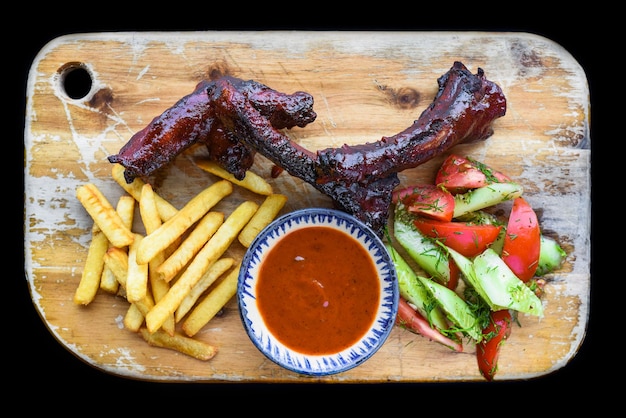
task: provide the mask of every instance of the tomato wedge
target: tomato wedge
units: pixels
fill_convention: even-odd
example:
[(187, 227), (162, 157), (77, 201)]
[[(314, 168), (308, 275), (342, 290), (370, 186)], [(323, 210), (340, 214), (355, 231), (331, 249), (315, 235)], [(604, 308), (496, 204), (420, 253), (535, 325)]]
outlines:
[(455, 202), (452, 194), (445, 190), (430, 184), (408, 186), (393, 192), (392, 201), (395, 204), (401, 201), (409, 212), (433, 219), (444, 221), (448, 221), (452, 220)]
[(462, 157), (455, 154), (450, 154), (442, 164), (436, 175), (435, 184), (439, 187), (443, 187), (454, 195), (455, 194), (464, 193), (472, 189), (482, 187), (495, 182), (508, 182), (512, 180), (506, 175), (489, 167), (488, 166), (469, 157)]
[(509, 310), (500, 310), (490, 312), (490, 323), (482, 330), (483, 338), (477, 345), (476, 353), (479, 370), (482, 376), (488, 381), (492, 381), (498, 369), (498, 360), (501, 346), (510, 335), (511, 331), (512, 318)]
[(455, 221), (445, 222), (419, 218), (414, 220), (414, 225), (423, 235), (440, 240), (444, 244), (458, 252), (466, 257), (473, 257), (481, 253), (491, 244), (495, 241), (502, 228), (502, 225), (482, 224), (481, 225)]
[(513, 204), (506, 229), (506, 233), (504, 238), (501, 258), (520, 280), (527, 282), (534, 276), (538, 266), (540, 254), (541, 234), (539, 223), (536, 214), (528, 202), (522, 196), (514, 199)]
[(457, 265), (451, 257), (449, 261), (450, 277), (448, 281), (445, 285), (448, 288), (455, 291), (458, 285), (461, 273), (460, 269)]
[(428, 321), (420, 313), (416, 311), (401, 297), (399, 299), (398, 310), (396, 320), (396, 324), (409, 330), (420, 334), (429, 339), (442, 344), (458, 352), (463, 352), (463, 348), (462, 343), (456, 342), (440, 333), (439, 331), (431, 327)]

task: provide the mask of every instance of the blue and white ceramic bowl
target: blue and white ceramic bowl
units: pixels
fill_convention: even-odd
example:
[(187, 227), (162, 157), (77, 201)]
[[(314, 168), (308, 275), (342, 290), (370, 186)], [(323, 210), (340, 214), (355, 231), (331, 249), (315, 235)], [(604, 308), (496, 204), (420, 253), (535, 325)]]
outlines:
[[(296, 373), (313, 376), (322, 376), (344, 372), (361, 364), (377, 352), (385, 342), (394, 325), (398, 308), (399, 293), (396, 272), (391, 258), (382, 241), (371, 229), (351, 215), (338, 210), (322, 208), (308, 208), (289, 213), (278, 218), (260, 232), (251, 244), (243, 258), (238, 280), (237, 296), (243, 326), (252, 342), (264, 355), (275, 363)], [(350, 347), (334, 354), (316, 355), (302, 354), (287, 347), (279, 341), (267, 328), (257, 306), (256, 287), (261, 263), (274, 244), (291, 231), (313, 225), (330, 227), (343, 231), (353, 237), (365, 248), (372, 259), (378, 274), (380, 286), (380, 296), (375, 319), (363, 337)]]

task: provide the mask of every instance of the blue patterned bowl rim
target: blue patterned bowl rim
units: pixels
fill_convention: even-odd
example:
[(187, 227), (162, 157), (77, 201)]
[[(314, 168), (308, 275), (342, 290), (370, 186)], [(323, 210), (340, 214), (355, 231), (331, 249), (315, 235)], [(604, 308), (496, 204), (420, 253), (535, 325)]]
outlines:
[[(269, 359), (280, 366), (297, 373), (314, 376), (322, 376), (344, 372), (361, 364), (372, 356), (384, 344), (394, 325), (398, 308), (399, 293), (396, 272), (390, 256), (382, 241), (373, 230), (351, 215), (335, 209), (319, 208), (305, 208), (288, 213), (276, 219), (259, 233), (250, 245), (243, 258), (238, 278), (237, 295), (240, 315), (244, 327), (253, 344)], [(380, 279), (381, 295), (378, 311), (372, 326), (360, 341), (342, 352), (330, 355), (306, 355), (290, 350), (272, 336), (265, 327), (256, 305), (255, 287), (261, 260), (274, 243), (289, 232), (313, 225), (332, 227), (346, 232), (362, 244), (373, 258)]]

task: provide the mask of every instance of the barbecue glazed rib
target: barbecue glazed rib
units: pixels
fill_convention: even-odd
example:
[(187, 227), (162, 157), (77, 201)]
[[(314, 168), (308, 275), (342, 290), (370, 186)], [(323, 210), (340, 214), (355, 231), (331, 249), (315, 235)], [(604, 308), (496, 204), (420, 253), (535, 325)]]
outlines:
[[(485, 139), (492, 135), (492, 122), (506, 113), (506, 100), (499, 86), (486, 79), (482, 68), (474, 75), (460, 62), (455, 62), (450, 70), (437, 80), (439, 88), (434, 100), (413, 124), (398, 134), (371, 143), (320, 150), (315, 153), (301, 147), (279, 129), (297, 126), (303, 127), (314, 120), (316, 116), (312, 109), (313, 97), (300, 91), (291, 96), (276, 92), (261, 84), (230, 77), (200, 83), (194, 92), (152, 121), (150, 125), (134, 135), (118, 154), (109, 157), (110, 162), (119, 162), (126, 168), (125, 177), (129, 183), (137, 176), (145, 176), (168, 162), (193, 143), (201, 140), (208, 144), (210, 156), (232, 173), (245, 173), (252, 163), (245, 158), (228, 158), (229, 153), (240, 153), (251, 158), (258, 152), (288, 173), (303, 180), (331, 198), (336, 207), (353, 215), (368, 225), (381, 236), (388, 220), (392, 192), (399, 182), (397, 173), (417, 166), (444, 152), (458, 143)], [(210, 144), (215, 140), (222, 146)]]
[[(125, 167), (124, 175), (127, 182), (131, 183), (135, 177), (147, 177), (156, 170), (172, 161), (176, 156), (197, 142), (206, 144), (210, 156), (237, 178), (241, 180), (253, 162), (255, 152), (230, 131), (223, 129), (219, 120), (214, 119), (214, 109), (206, 92), (213, 82), (201, 81), (191, 94), (187, 95), (154, 119), (144, 128), (133, 135), (117, 154), (107, 157), (110, 163), (119, 163)], [(310, 94), (303, 92), (297, 92), (291, 95), (281, 93), (253, 80), (246, 81), (224, 75), (223, 80), (228, 80), (276, 129), (289, 128), (296, 126), (303, 127), (315, 120), (316, 114), (312, 109), (314, 100)]]

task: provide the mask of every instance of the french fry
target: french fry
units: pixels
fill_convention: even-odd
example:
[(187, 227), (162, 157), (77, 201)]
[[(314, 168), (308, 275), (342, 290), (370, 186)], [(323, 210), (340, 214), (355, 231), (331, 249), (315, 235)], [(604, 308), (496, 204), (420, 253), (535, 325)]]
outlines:
[(122, 287), (126, 290), (126, 285), (128, 270), (128, 254), (125, 250), (115, 247), (109, 247), (103, 257), (105, 265), (111, 270)]
[(76, 194), (78, 199), (98, 226), (106, 236), (113, 246), (120, 247), (128, 246), (132, 243), (134, 236), (130, 229), (125, 226), (120, 216), (110, 203), (97, 187), (92, 183), (88, 183), (77, 187)]
[[(133, 182), (129, 184), (125, 181), (124, 174), (125, 169), (121, 164), (117, 163), (112, 166), (112, 176), (115, 181), (129, 194), (138, 202), (140, 201), (141, 191), (144, 183), (140, 178), (135, 178)], [(158, 211), (162, 221), (166, 221), (175, 215), (179, 211), (172, 204), (157, 194), (155, 197)]]
[(233, 175), (213, 161), (207, 159), (199, 158), (194, 161), (197, 166), (203, 170), (219, 177), (227, 180), (237, 185), (261, 195), (269, 195), (273, 193), (273, 187), (264, 178), (249, 170), (246, 173), (244, 179), (239, 180)]
[(86, 261), (83, 270), (80, 281), (73, 298), (75, 304), (86, 305), (93, 301), (100, 285), (101, 276), (104, 268), (104, 256), (109, 246), (109, 242), (103, 231), (95, 224), (92, 226), (92, 238), (89, 247)]
[(182, 330), (188, 337), (192, 337), (214, 317), (236, 293), (239, 273), (241, 265), (240, 262), (209, 294), (204, 297), (189, 314), (182, 326)]
[(160, 278), (169, 283), (176, 275), (196, 254), (217, 230), (224, 220), (224, 212), (209, 211), (197, 224), (191, 232), (179, 246), (157, 269), (157, 273)]
[(180, 210), (171, 218), (165, 222), (156, 230), (144, 238), (137, 251), (137, 262), (140, 264), (146, 264), (157, 254), (165, 249), (178, 238), (193, 224), (203, 216), (215, 205), (223, 198), (231, 193), (233, 189), (232, 183), (226, 180), (222, 180), (213, 184), (202, 191), (194, 197)]
[(140, 300), (134, 303), (132, 303), (132, 305), (136, 305), (138, 309), (141, 313), (144, 318), (145, 318), (148, 313), (154, 306), (154, 301), (152, 296), (150, 292), (147, 292), (145, 296)]
[(134, 332), (138, 332), (145, 321), (145, 317), (140, 308), (138, 304), (131, 304), (127, 310), (123, 320), (124, 327), (130, 331)]
[(191, 290), (189, 294), (185, 297), (175, 312), (175, 321), (178, 323), (192, 308), (203, 293), (225, 272), (234, 265), (235, 259), (226, 257), (228, 258), (221, 258), (214, 263)]
[[(110, 247), (104, 256), (105, 265), (111, 270), (119, 282), (121, 287), (125, 290), (126, 286), (128, 270), (128, 254), (122, 249), (115, 247)], [(124, 318), (124, 322), (125, 328), (136, 332), (143, 323), (145, 316), (154, 306), (154, 302), (151, 294), (147, 292), (145, 297), (139, 301), (131, 304)]]
[(194, 339), (178, 334), (171, 336), (164, 332), (158, 331), (151, 333), (146, 328), (141, 328), (140, 333), (144, 340), (150, 345), (175, 350), (182, 353), (203, 361), (209, 360), (215, 356), (218, 351), (217, 347), (198, 340)]
[(119, 290), (119, 283), (117, 279), (111, 270), (105, 265), (101, 275), (100, 280), (100, 289), (108, 293), (113, 294), (117, 294)]
[(194, 258), (177, 280), (171, 287), (169, 292), (156, 304), (146, 317), (146, 326), (150, 332), (154, 332), (161, 327), (167, 316), (173, 314), (183, 300), (208, 269), (228, 248), (258, 208), (258, 204), (252, 201), (244, 201), (227, 217), (225, 221)]
[(134, 220), (135, 200), (132, 196), (128, 195), (123, 195), (119, 197), (116, 209), (125, 226), (130, 230), (132, 230), (133, 220)]
[(287, 200), (287, 196), (282, 194), (270, 194), (264, 200), (257, 211), (248, 223), (242, 230), (238, 236), (238, 240), (244, 247), (248, 248), (254, 239), (262, 229), (272, 222), (283, 207)]
[(144, 239), (141, 234), (135, 234), (134, 242), (130, 245), (128, 253), (128, 271), (126, 281), (126, 290), (127, 300), (132, 303), (137, 302), (144, 298), (147, 292), (148, 274), (148, 264), (142, 264), (137, 262), (137, 255), (139, 246)]
[(158, 229), (162, 225), (162, 221), (159, 215), (156, 204), (155, 193), (151, 185), (151, 184), (144, 183), (141, 189), (139, 204), (141, 219), (148, 235)]
[[(116, 208), (116, 210), (120, 216), (123, 222), (129, 230), (132, 229), (132, 225), (134, 216), (135, 200), (132, 196), (124, 195), (119, 198)], [(109, 293), (115, 294), (118, 293), (120, 284), (115, 275), (105, 263), (101, 277), (100, 284), (100, 288)]]
[[(162, 224), (161, 219), (156, 206), (156, 196), (150, 184), (143, 184), (139, 205), (141, 218), (148, 235), (158, 229)], [(157, 268), (161, 265), (165, 258), (163, 252), (160, 252), (148, 263), (148, 279), (155, 303), (157, 302), (168, 292), (170, 287), (168, 283), (158, 277)], [(162, 327), (168, 334), (173, 335), (175, 328), (175, 319), (173, 314), (164, 323)]]

